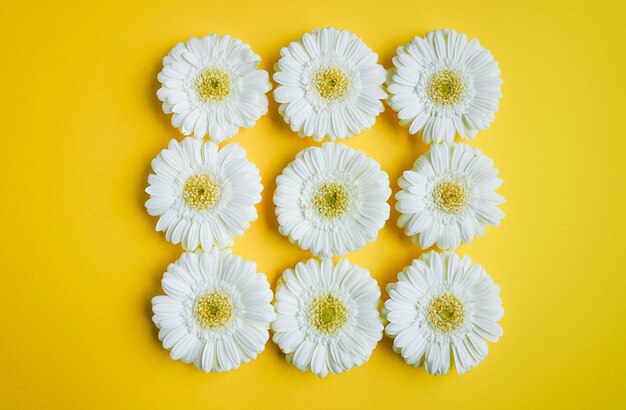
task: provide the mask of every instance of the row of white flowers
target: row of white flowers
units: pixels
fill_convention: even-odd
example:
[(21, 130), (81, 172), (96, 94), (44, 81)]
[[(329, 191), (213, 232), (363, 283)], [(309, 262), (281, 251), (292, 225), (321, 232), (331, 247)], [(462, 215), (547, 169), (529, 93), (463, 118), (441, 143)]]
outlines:
[[(382, 101), (388, 98), (388, 103), (398, 114), (400, 123), (408, 127), (410, 134), (420, 133), (424, 142), (452, 142), (456, 134), (467, 139), (474, 138), (478, 131), (488, 128), (499, 106), (501, 81), (499, 68), (490, 51), (482, 47), (477, 39), (469, 41), (466, 35), (450, 30), (436, 30), (399, 47), (393, 61), (394, 67), (387, 71), (378, 62), (378, 57), (356, 34), (330, 27), (304, 34), (302, 38), (281, 49), (273, 78), (278, 85), (273, 94), (280, 112), (293, 131), (321, 142), (326, 136), (331, 140), (348, 138), (372, 127), (377, 117), (384, 109)], [(268, 100), (265, 94), (272, 88), (267, 71), (257, 69), (261, 59), (248, 45), (230, 36), (213, 34), (200, 39), (196, 38), (177, 44), (163, 60), (163, 69), (157, 77), (162, 85), (157, 93), (166, 114), (173, 114), (171, 123), (185, 135), (201, 138), (209, 136), (216, 144), (236, 135), (241, 127), (250, 128), (268, 111)], [(387, 81), (387, 91), (382, 87)]]
[[(388, 200), (391, 194), (388, 177), (377, 162), (358, 151), (341, 144), (326, 143), (321, 147), (309, 147), (300, 152), (278, 177), (274, 199), (280, 232), (300, 247), (320, 257), (342, 256), (362, 248), (369, 242), (374, 241), (390, 215)], [(165, 231), (167, 240), (175, 244), (181, 243), (186, 250), (229, 247), (258, 216), (255, 206), (261, 199), (262, 184), (258, 168), (247, 160), (245, 151), (238, 144), (229, 144), (220, 150), (214, 143), (187, 137), (181, 142), (174, 139), (152, 162), (154, 173), (149, 176), (147, 209), (150, 215), (159, 216), (156, 230)], [(498, 207), (505, 199), (495, 192), (502, 182), (492, 161), (477, 149), (464, 144), (435, 144), (417, 160), (412, 170), (406, 171), (398, 182), (402, 189), (396, 195), (396, 208), (400, 214), (398, 225), (424, 249), (436, 244), (443, 250), (452, 250), (483, 235), (485, 226), (497, 226), (505, 215)]]
[(335, 264), (331, 259), (311, 259), (285, 271), (279, 282), (274, 304), (272, 292), (265, 275), (256, 272), (256, 263), (246, 261), (227, 250), (212, 249), (208, 251), (185, 252), (177, 262), (170, 264), (161, 283), (166, 295), (153, 297), (153, 320), (159, 329), (159, 337), (164, 347), (170, 350), (172, 359), (191, 363), (206, 372), (228, 371), (252, 360), (265, 349), (270, 326), (274, 333), (273, 340), (286, 355), (288, 362), (303, 371), (311, 371), (319, 377), (343, 372), (366, 363), (384, 332), (394, 339), (394, 350), (400, 353), (407, 363), (417, 367), (423, 363), (430, 374), (440, 375), (450, 371), (452, 355), (458, 374), (462, 374), (484, 361), (488, 351), (486, 340), (497, 342), (503, 331), (497, 322), (503, 315), (498, 288), (480, 265), (472, 263), (469, 257), (461, 258), (453, 252), (440, 253), (432, 251), (415, 260), (398, 275), (398, 281), (387, 286), (390, 297), (379, 312), (381, 290), (368, 271), (344, 259)]

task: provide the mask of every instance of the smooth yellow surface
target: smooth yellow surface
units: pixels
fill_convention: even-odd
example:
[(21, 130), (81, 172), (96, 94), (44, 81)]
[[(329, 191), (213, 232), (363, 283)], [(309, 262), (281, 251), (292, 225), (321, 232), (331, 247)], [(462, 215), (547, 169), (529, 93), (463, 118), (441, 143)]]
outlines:
[[(492, 409), (616, 408), (625, 404), (626, 333), (625, 176), (625, 9), (623, 1), (312, 1), (174, 1), (38, 2), (2, 1), (0, 16), (1, 131), (0, 176), (2, 188), (0, 242), (2, 250), (0, 344), (0, 408), (311, 408), (469, 408)], [(172, 138), (181, 138), (155, 97), (162, 57), (179, 41), (213, 32), (228, 33), (249, 43), (263, 59), (261, 67), (271, 71), (280, 48), (310, 29), (331, 25), (353, 31), (378, 53), (383, 66), (390, 67), (396, 47), (435, 28), (450, 27), (480, 39), (494, 54), (502, 70), (504, 99), (492, 127), (470, 142), (494, 159), (506, 184), (499, 190), (506, 198), (504, 224), (458, 250), (484, 266), (502, 288), (505, 335), (481, 365), (460, 378), (455, 372), (438, 378), (406, 365), (385, 336), (368, 363), (345, 374), (320, 379), (290, 367), (272, 342), (258, 359), (231, 373), (207, 375), (181, 362), (173, 362), (158, 342), (150, 311), (151, 296), (161, 293), (159, 280), (166, 266), (180, 255), (182, 248), (167, 243), (143, 207), (150, 161)], [(271, 97), (270, 111), (253, 129), (245, 130), (229, 142), (240, 143), (261, 171), (265, 188), (257, 222), (237, 241), (233, 252), (258, 262), (259, 271), (266, 272), (274, 289), (281, 271), (310, 256), (279, 235), (272, 203), (276, 175), (312, 140), (296, 137), (283, 122)], [(427, 147), (398, 125), (395, 113), (388, 107), (372, 129), (346, 142), (374, 157), (389, 174), (395, 194), (398, 178)], [(394, 226), (398, 216), (394, 210), (378, 240), (348, 258), (370, 270), (381, 286), (395, 279), (397, 272), (422, 252)]]

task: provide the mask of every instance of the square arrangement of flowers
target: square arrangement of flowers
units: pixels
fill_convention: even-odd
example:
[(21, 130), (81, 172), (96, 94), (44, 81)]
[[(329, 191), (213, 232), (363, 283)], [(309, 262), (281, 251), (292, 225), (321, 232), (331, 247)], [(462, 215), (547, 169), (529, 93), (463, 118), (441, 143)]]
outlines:
[[(231, 371), (259, 356), (271, 338), (294, 368), (322, 377), (342, 373), (366, 363), (384, 334), (393, 339), (393, 348), (410, 366), (424, 366), (429, 374), (440, 375), (449, 372), (453, 364), (461, 375), (486, 359), (489, 341), (496, 342), (504, 334), (499, 322), (504, 313), (498, 287), (480, 264), (456, 254), (454, 249), (483, 235), (487, 226), (498, 226), (505, 215), (499, 207), (505, 199), (495, 191), (503, 184), (493, 161), (478, 149), (454, 139), (471, 140), (493, 122), (501, 96), (500, 70), (490, 51), (455, 30), (435, 30), (398, 47), (391, 67), (385, 69), (378, 61), (378, 55), (352, 32), (331, 27), (311, 31), (280, 49), (272, 77), (277, 85), (273, 93), (281, 117), (296, 137), (309, 138), (314, 145), (302, 149), (277, 177), (273, 199), (279, 235), (313, 256), (284, 271), (273, 293), (265, 274), (257, 272), (256, 264), (232, 253), (229, 249), (256, 219), (263, 188), (260, 172), (239, 144), (227, 142), (243, 128), (251, 128), (268, 110), (268, 93), (272, 88), (268, 71), (258, 69), (261, 58), (247, 44), (228, 35), (213, 34), (179, 43), (164, 58), (157, 97), (182, 137), (173, 139), (152, 161), (153, 173), (148, 176), (146, 210), (158, 219), (156, 227), (171, 244), (181, 244), (185, 253), (168, 267), (161, 282), (164, 294), (152, 298), (153, 321), (159, 330), (158, 337), (171, 356), (206, 372)], [(397, 114), (399, 124), (431, 146), (398, 181), (400, 190), (395, 193), (398, 228), (411, 239), (405, 246), (419, 246), (425, 252), (397, 275), (397, 281), (385, 285), (389, 298), (383, 303), (379, 285), (367, 269), (350, 262), (345, 255), (374, 243), (391, 214), (389, 176), (373, 158), (342, 143), (373, 126), (387, 103)]]

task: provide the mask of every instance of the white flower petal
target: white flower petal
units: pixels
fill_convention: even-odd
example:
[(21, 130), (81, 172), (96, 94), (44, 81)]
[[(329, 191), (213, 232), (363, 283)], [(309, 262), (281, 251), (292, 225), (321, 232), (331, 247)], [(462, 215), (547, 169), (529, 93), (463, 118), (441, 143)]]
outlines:
[(202, 370), (208, 373), (214, 370), (214, 364), (216, 360), (216, 345), (212, 342), (207, 342), (204, 346), (201, 357), (202, 363)]

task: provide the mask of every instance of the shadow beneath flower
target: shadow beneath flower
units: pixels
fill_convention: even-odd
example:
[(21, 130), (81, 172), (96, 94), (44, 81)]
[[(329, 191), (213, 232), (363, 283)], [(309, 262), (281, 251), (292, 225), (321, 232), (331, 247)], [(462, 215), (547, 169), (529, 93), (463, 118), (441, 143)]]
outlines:
[(393, 339), (384, 334), (382, 340), (378, 343), (377, 349), (383, 349), (389, 352), (393, 352), (392, 358), (390, 359), (386, 357), (386, 360), (393, 360), (394, 364), (401, 365), (407, 365), (404, 360), (400, 354), (393, 351)]
[[(158, 99), (156, 94), (162, 84), (158, 80), (158, 75), (163, 68), (162, 61), (158, 59), (150, 68), (150, 73), (145, 77), (148, 79), (145, 86), (146, 90), (142, 94), (148, 99), (148, 103), (152, 108), (153, 115), (154, 119), (153, 120), (155, 124), (161, 124), (162, 128), (176, 136), (180, 136), (180, 132), (171, 125), (171, 118), (172, 114), (164, 114), (162, 107), (162, 102)], [(163, 56), (167, 55), (169, 49), (163, 51)]]
[(145, 289), (143, 293), (144, 295), (141, 299), (143, 313), (147, 323), (149, 324), (150, 329), (148, 337), (154, 342), (153, 345), (158, 347), (160, 351), (162, 351), (169, 356), (169, 352), (163, 348), (158, 338), (158, 330), (152, 320), (153, 313), (151, 300), (154, 296), (166, 294), (161, 287), (161, 281), (163, 274), (167, 269), (168, 264), (174, 262), (179, 258), (183, 251), (180, 247), (172, 246), (168, 244), (166, 252), (161, 253), (162, 258), (156, 261), (150, 281), (146, 281)]
[(158, 286), (154, 286), (150, 293), (151, 296), (149, 296), (145, 299), (143, 304), (144, 308), (144, 316), (147, 322), (151, 324), (150, 338), (153, 343), (161, 347), (161, 343), (158, 338), (159, 330), (153, 323), (152, 318), (153, 314), (151, 301), (153, 297), (163, 293), (162, 289)]
[(151, 159), (147, 158), (154, 158), (160, 152), (162, 148), (157, 148), (155, 153), (150, 157), (146, 156), (146, 160), (142, 166), (142, 171), (135, 185), (138, 188), (135, 190), (137, 193), (136, 199), (136, 204), (139, 209), (144, 216), (145, 223), (151, 223), (153, 230), (156, 223), (156, 218), (149, 215), (145, 207), (145, 202), (151, 197), (145, 191), (148, 186), (148, 177), (153, 171), (151, 165)]
[(428, 145), (424, 144), (420, 137), (410, 136), (405, 132), (404, 138), (410, 138), (410, 151), (404, 154), (402, 158), (398, 158), (393, 169), (386, 169), (389, 176), (392, 193), (390, 200), (390, 217), (385, 228), (392, 229), (394, 233), (398, 238), (402, 238), (410, 241), (410, 237), (406, 236), (403, 230), (396, 225), (401, 213), (396, 210), (396, 205), (397, 201), (395, 197), (401, 190), (399, 184), (399, 180), (405, 171), (411, 170), (416, 160), (428, 150)]
[(262, 194), (263, 198), (262, 200), (264, 215), (267, 225), (274, 235), (278, 235), (282, 237), (278, 230), (279, 225), (275, 211), (275, 206), (273, 202), (273, 198), (277, 187), (276, 179), (287, 165), (293, 161), (298, 151), (294, 150), (293, 156), (282, 158), (280, 171), (273, 172), (271, 176), (264, 181), (264, 189)]
[[(412, 37), (407, 38), (403, 35), (396, 38), (390, 38), (388, 44), (396, 44), (395, 48), (391, 48), (385, 49), (383, 53), (379, 53), (379, 63), (383, 65), (389, 74), (389, 73), (394, 67), (392, 59), (397, 53), (397, 48), (406, 44), (411, 41), (411, 40), (415, 35), (423, 37), (426, 32), (416, 32)], [(400, 125), (397, 114), (391, 107), (386, 99), (385, 104), (385, 111), (381, 114), (382, 120), (392, 127), (394, 131), (402, 132), (403, 134), (408, 136), (413, 139), (420, 140), (420, 137), (416, 135), (412, 136), (409, 136), (407, 127)]]
[[(292, 132), (288, 124), (286, 124), (278, 109), (280, 104), (275, 101), (272, 92), (279, 85), (272, 79), (273, 90), (269, 92), (268, 97), (269, 103), (268, 112), (268, 116), (271, 121), (271, 127), (275, 129), (273, 135), (275, 145), (280, 145), (282, 158), (278, 161), (281, 166), (279, 171), (273, 173), (268, 177), (266, 174), (264, 180), (263, 203), (267, 205), (263, 207), (268, 226), (274, 232), (282, 237), (278, 231), (278, 222), (275, 213), (275, 207), (273, 203), (273, 198), (276, 188), (276, 177), (281, 174), (283, 169), (295, 159), (297, 153), (306, 148), (314, 143), (313, 138), (302, 138), (296, 133)], [(285, 155), (285, 151), (284, 147), (289, 147)]]
[[(137, 86), (141, 92), (141, 97), (137, 99), (136, 104), (149, 107), (150, 120), (157, 125), (157, 133), (151, 144), (149, 139), (145, 139), (144, 152), (139, 157), (135, 156), (133, 164), (133, 172), (128, 172), (128, 166), (112, 167), (116, 170), (126, 170), (123, 174), (110, 175), (112, 182), (125, 185), (130, 193), (126, 199), (127, 206), (136, 212), (134, 226), (142, 231), (130, 233), (154, 241), (155, 246), (162, 246), (162, 250), (147, 262), (145, 262), (141, 272), (134, 272), (145, 278), (137, 294), (136, 302), (129, 315), (140, 315), (145, 326), (138, 330), (153, 342), (150, 345), (167, 355), (167, 351), (162, 348), (158, 338), (158, 330), (152, 321), (152, 313), (151, 300), (153, 296), (164, 294), (160, 285), (161, 278), (169, 263), (175, 261), (181, 254), (181, 248), (172, 246), (165, 241), (162, 233), (156, 232), (155, 228), (158, 218), (149, 216), (144, 205), (149, 198), (145, 190), (148, 185), (148, 175), (152, 172), (151, 161), (160, 151), (166, 147), (171, 135), (179, 135), (178, 131), (171, 126), (168, 116), (163, 114), (160, 101), (156, 98), (156, 92), (160, 86), (156, 76), (162, 69), (160, 58), (154, 60), (152, 64), (143, 68), (141, 73), (134, 73), (137, 78), (141, 79)], [(137, 246), (153, 246), (152, 242), (147, 244), (143, 238), (144, 243), (138, 243)], [(162, 49), (162, 55), (166, 55), (170, 48)]]

